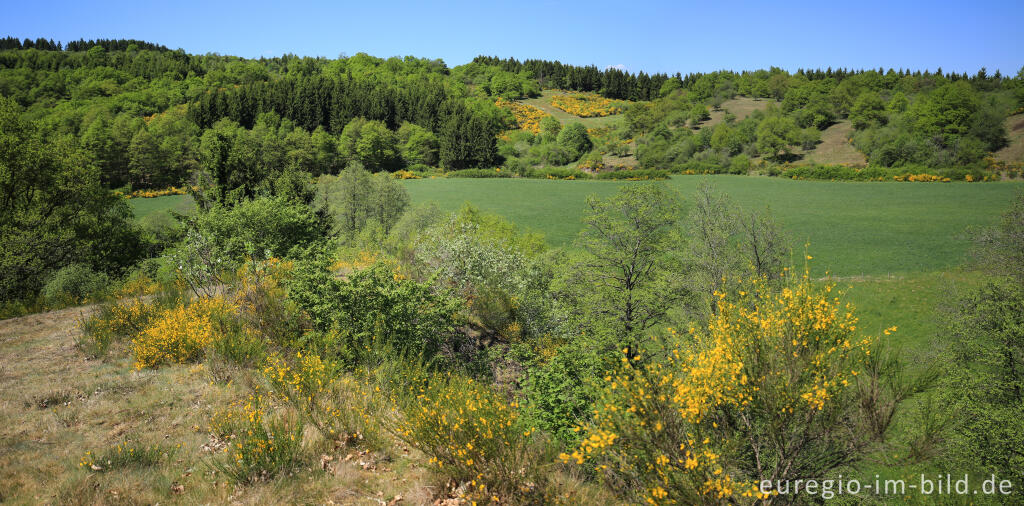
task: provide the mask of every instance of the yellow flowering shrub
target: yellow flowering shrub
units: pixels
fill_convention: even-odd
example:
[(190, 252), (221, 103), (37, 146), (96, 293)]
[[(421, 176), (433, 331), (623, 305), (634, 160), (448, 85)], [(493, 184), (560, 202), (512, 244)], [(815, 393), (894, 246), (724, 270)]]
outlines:
[(174, 186), (164, 189), (158, 189), (136, 190), (127, 194), (115, 190), (114, 193), (128, 199), (137, 198), (152, 198), (173, 195), (183, 195), (188, 194), (190, 190), (195, 190), (196, 187), (187, 188), (183, 187), (175, 187)]
[(125, 290), (138, 288), (133, 284), (115, 294), (113, 301), (101, 305), (96, 313), (83, 320), (79, 324), (82, 334), (77, 343), (78, 347), (89, 355), (98, 357), (106, 354), (111, 344), (126, 338), (134, 336), (146, 329), (154, 318), (160, 314), (161, 308), (159, 301), (145, 295), (149, 292), (143, 291), (131, 297)]
[(214, 320), (215, 315), (222, 314), (232, 308), (228, 302), (220, 298), (201, 298), (188, 305), (180, 304), (164, 311), (152, 321), (150, 325), (132, 340), (132, 350), (135, 357), (135, 367), (139, 369), (173, 363), (183, 363), (196, 360), (201, 357), (206, 347), (210, 345), (218, 335)]
[(555, 95), (551, 97), (551, 105), (570, 114), (580, 117), (603, 117), (617, 114), (621, 112), (621, 101), (617, 101), (605, 98), (595, 93), (569, 93), (562, 95)]
[(326, 363), (318, 355), (296, 352), (294, 362), (277, 355), (269, 357), (264, 373), (278, 397), (294, 406), (308, 423), (312, 425), (328, 440), (346, 444), (353, 444), (363, 440), (376, 444), (380, 443), (376, 433), (377, 417), (371, 415), (371, 395), (368, 388), (350, 376), (342, 373), (335, 364)]
[(518, 404), (507, 401), (487, 385), (456, 374), (438, 374), (411, 388), (406, 402), (400, 403), (401, 418), (388, 427), (395, 436), (425, 453), (436, 470), (459, 483), (468, 484), (466, 498), (490, 500), (494, 497), (524, 496), (539, 493), (543, 478), (539, 468), (546, 460), (544, 447), (536, 438), (536, 430), (525, 425), (520, 418)]
[(514, 117), (518, 128), (538, 135), (541, 131), (540, 123), (545, 117), (549, 115), (539, 108), (518, 102), (509, 101), (499, 97), (494, 104), (498, 107), (510, 110)]
[(761, 480), (819, 476), (847, 462), (871, 439), (865, 417), (873, 400), (853, 385), (863, 376), (872, 341), (857, 337), (857, 320), (850, 309), (842, 306), (832, 286), (817, 286), (806, 277), (787, 281), (781, 288), (767, 288), (763, 280), (740, 281), (734, 295), (718, 294), (717, 310), (705, 328), (690, 328), (686, 333), (670, 329), (645, 352), (628, 359), (624, 351), (619, 368), (607, 374), (590, 423), (579, 429), (584, 437), (578, 448), (560, 455), (561, 461), (590, 466), (613, 483), (638, 483), (638, 498), (652, 504), (679, 504), (715, 502), (749, 502), (765, 497), (757, 487)]
[(301, 461), (303, 424), (283, 414), (275, 417), (273, 411), (268, 409), (269, 399), (258, 391), (242, 401), (234, 403), (226, 409), (215, 413), (211, 419), (211, 433), (227, 443), (224, 448), (225, 457), (223, 461), (214, 462), (214, 466), (236, 483), (252, 483), (267, 480), (296, 468)]

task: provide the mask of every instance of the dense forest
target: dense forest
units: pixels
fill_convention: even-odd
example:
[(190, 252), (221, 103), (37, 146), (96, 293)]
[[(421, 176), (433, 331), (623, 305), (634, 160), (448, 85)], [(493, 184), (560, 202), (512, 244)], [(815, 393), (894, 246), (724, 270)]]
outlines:
[[(198, 172), (226, 174), (245, 180), (288, 167), (314, 174), (337, 173), (348, 161), (358, 160), (372, 170), (427, 169), (590, 167), (601, 152), (636, 158), (643, 169), (734, 173), (750, 169), (751, 161), (777, 164), (792, 159), (795, 150), (814, 148), (823, 130), (838, 121), (849, 120), (856, 129), (851, 140), (873, 166), (958, 170), (983, 166), (984, 157), (1007, 143), (1004, 118), (1024, 105), (1023, 76), (1009, 77), (980, 71), (974, 75), (908, 70), (800, 70), (792, 74), (780, 69), (667, 76), (567, 65), (557, 62), (479, 57), (452, 70), (442, 61), (408, 57), (383, 59), (362, 54), (334, 60), (289, 55), (251, 60), (214, 54), (191, 55), (146, 42), (130, 40), (75, 41), (66, 44), (6, 38), (0, 51), (0, 94), (20, 105), (23, 115), (49, 136), (69, 136), (95, 160), (106, 186), (138, 189), (193, 185)], [(625, 119), (606, 131), (589, 133), (583, 153), (552, 142), (558, 131), (500, 135), (522, 123), (500, 101), (536, 96), (545, 88), (592, 92), (621, 103)], [(711, 112), (738, 95), (771, 102), (771, 106), (746, 117), (727, 116), (721, 124), (699, 129)], [(242, 137), (224, 134), (239, 128), (248, 132)]]

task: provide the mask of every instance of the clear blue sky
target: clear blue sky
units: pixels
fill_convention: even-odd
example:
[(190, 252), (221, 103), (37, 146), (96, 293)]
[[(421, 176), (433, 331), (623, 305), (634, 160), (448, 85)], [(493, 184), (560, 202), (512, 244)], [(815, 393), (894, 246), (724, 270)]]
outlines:
[(742, 70), (777, 66), (791, 70), (820, 67), (936, 69), (974, 73), (980, 66), (1014, 75), (1024, 63), (1024, 0), (808, 1), (691, 1), (547, 2), (531, 0), (503, 3), (483, 1), (415, 2), (366, 1), (354, 2), (268, 2), (122, 1), (97, 3), (81, 1), (15, 2), (6, 0), (0, 25), (0, 36), (43, 37), (64, 41), (82, 38), (131, 38), (147, 40), (196, 53), (214, 52), (249, 57), (295, 54), (334, 57), (362, 52), (381, 57), (410, 55), (444, 59), (450, 67), (464, 63), (479, 54), (550, 59), (574, 64), (621, 65), (630, 71), (685, 73), (723, 69)]

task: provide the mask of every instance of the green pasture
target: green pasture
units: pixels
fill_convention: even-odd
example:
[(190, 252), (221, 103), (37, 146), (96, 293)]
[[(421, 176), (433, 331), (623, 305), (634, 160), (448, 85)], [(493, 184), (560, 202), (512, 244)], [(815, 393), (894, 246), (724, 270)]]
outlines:
[[(947, 270), (962, 263), (969, 247), (969, 241), (965, 234), (969, 227), (991, 225), (1009, 204), (1015, 192), (1024, 188), (1021, 183), (875, 183), (796, 181), (776, 178), (739, 176), (677, 176), (665, 182), (690, 200), (700, 182), (708, 179), (744, 209), (769, 210), (791, 237), (794, 250), (801, 254), (806, 243), (812, 256), (811, 271), (815, 276), (885, 276)], [(610, 196), (624, 182), (535, 180), (527, 179), (426, 179), (405, 181), (413, 203), (436, 201), (442, 208), (454, 210), (468, 202), (482, 209), (503, 215), (524, 228), (541, 232), (552, 245), (569, 245), (579, 232), (587, 195)]]
[(181, 213), (186, 213), (192, 210), (195, 205), (193, 198), (188, 195), (170, 195), (168, 196), (149, 198), (135, 198), (129, 200), (129, 204), (135, 216), (136, 220), (140, 220), (149, 215), (165, 211), (173, 211)]

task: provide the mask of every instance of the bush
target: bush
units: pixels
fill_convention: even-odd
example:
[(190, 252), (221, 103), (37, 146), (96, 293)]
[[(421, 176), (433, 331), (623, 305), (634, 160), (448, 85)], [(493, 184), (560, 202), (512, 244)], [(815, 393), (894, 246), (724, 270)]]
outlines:
[(92, 296), (100, 295), (109, 284), (109, 278), (103, 273), (97, 273), (84, 264), (71, 264), (61, 269), (54, 274), (42, 289), (41, 295), (46, 302), (51, 305), (76, 304), (85, 302)]
[(159, 315), (162, 309), (160, 300), (147, 299), (144, 293), (133, 297), (121, 298), (115, 297), (113, 301), (102, 305), (97, 312), (80, 323), (82, 334), (76, 343), (80, 350), (92, 357), (101, 357), (106, 354), (111, 344), (126, 338), (133, 337), (145, 330), (153, 319)]
[(80, 460), (79, 466), (95, 472), (105, 472), (130, 468), (138, 468), (155, 466), (162, 460), (170, 460), (175, 454), (180, 445), (174, 446), (156, 444), (148, 446), (134, 445), (126, 440), (102, 452), (87, 451)]
[(526, 177), (530, 178), (549, 179), (561, 179), (565, 180), (586, 179), (591, 179), (591, 175), (578, 169), (572, 168), (566, 168), (549, 167), (538, 169), (529, 169), (526, 173)]
[(551, 455), (535, 429), (524, 424), (519, 415), (517, 405), (506, 401), (489, 387), (472, 379), (451, 373), (432, 377), (427, 381), (409, 387), (400, 406), (401, 420), (390, 422), (389, 430), (398, 438), (429, 456), (429, 462), (440, 473), (458, 483), (469, 483), (466, 492), (467, 499), (499, 501), (537, 499), (545, 482), (544, 467), (549, 464)]
[(227, 455), (224, 461), (216, 462), (212, 465), (235, 483), (253, 483), (270, 479), (299, 467), (302, 447), (303, 424), (284, 416), (273, 417), (273, 413), (268, 413), (262, 394), (257, 393), (249, 396), (246, 401), (237, 403), (226, 410), (216, 413), (211, 421), (212, 433), (229, 444), (224, 450)]
[(740, 285), (737, 297), (722, 301), (706, 330), (693, 328), (682, 336), (670, 329), (665, 338), (652, 342), (646, 353), (632, 357), (622, 354), (620, 366), (603, 377), (605, 385), (599, 393), (593, 422), (586, 425), (583, 441), (573, 453), (561, 455), (562, 460), (594, 465), (612, 484), (638, 484), (626, 497), (633, 501), (689, 503), (747, 501), (747, 497), (761, 497), (757, 486), (765, 479), (784, 480), (805, 476), (823, 476), (839, 467), (854, 464), (884, 435), (893, 411), (913, 390), (899, 378), (898, 364), (880, 359), (871, 339), (858, 337), (855, 319), (848, 308), (842, 308), (829, 287), (817, 288), (806, 277), (773, 292), (758, 281)]
[(240, 265), (248, 255), (263, 258), (276, 257), (286, 257), (292, 248), (307, 246), (323, 238), (326, 232), (324, 225), (316, 214), (307, 206), (282, 197), (267, 197), (243, 201), (232, 207), (218, 206), (195, 218), (194, 228), (210, 238), (216, 252), (235, 265)]
[(370, 415), (370, 395), (365, 386), (349, 376), (344, 375), (340, 368), (314, 354), (298, 352), (291, 362), (280, 356), (271, 356), (264, 370), (264, 374), (272, 386), (276, 395), (296, 408), (306, 422), (315, 427), (327, 441), (349, 445), (368, 440), (373, 445), (383, 446), (377, 431), (378, 418)]
[[(561, 164), (576, 160), (588, 152), (593, 148), (593, 143), (585, 127), (581, 123), (573, 122), (561, 129), (557, 136), (557, 145), (568, 153), (569, 159)], [(556, 162), (555, 165), (561, 165)]]
[(453, 170), (445, 173), (446, 177), (457, 178), (505, 178), (512, 177), (515, 175), (513, 171), (494, 169), (463, 169), (459, 170)]
[(215, 318), (231, 309), (228, 303), (222, 299), (214, 298), (201, 298), (188, 305), (181, 304), (163, 312), (140, 334), (132, 342), (132, 350), (135, 356), (135, 367), (139, 369), (171, 363), (185, 363), (201, 358), (205, 350), (220, 334), (214, 322)]
[(662, 180), (670, 178), (669, 172), (665, 170), (655, 169), (628, 169), (626, 170), (619, 170), (603, 172), (595, 176), (596, 179), (607, 180)]
[(330, 271), (325, 258), (314, 258), (297, 264), (293, 277), (287, 284), (289, 297), (311, 316), (316, 332), (307, 336), (306, 347), (326, 358), (354, 366), (367, 360), (379, 345), (394, 348), (404, 355), (430, 359), (443, 351), (451, 351), (459, 309), (463, 306), (463, 302), (447, 295), (435, 293), (430, 284), (408, 280), (393, 266), (380, 262), (351, 274), (347, 280), (338, 280)]

